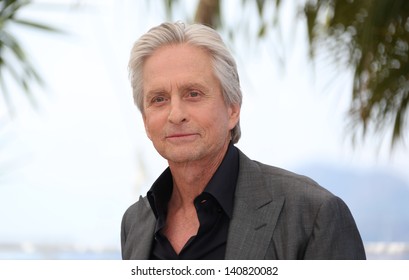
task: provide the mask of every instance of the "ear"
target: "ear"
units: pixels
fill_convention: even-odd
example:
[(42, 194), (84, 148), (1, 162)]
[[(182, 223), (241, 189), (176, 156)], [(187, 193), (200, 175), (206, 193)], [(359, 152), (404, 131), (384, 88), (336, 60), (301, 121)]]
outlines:
[(228, 107), (229, 123), (229, 128), (232, 129), (235, 127), (238, 122), (240, 118), (240, 111), (241, 109), (239, 104), (233, 104)]

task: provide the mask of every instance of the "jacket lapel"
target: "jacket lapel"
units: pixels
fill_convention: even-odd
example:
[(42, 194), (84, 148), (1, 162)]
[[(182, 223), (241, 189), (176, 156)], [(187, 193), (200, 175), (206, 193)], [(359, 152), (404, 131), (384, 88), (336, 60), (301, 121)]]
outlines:
[(266, 179), (257, 163), (252, 161), (240, 151), (240, 168), (238, 180), (236, 188), (233, 215), (229, 229), (226, 252), (226, 259), (264, 259), (270, 242), (280, 213), (285, 200), (283, 196), (276, 197), (270, 192), (271, 188), (267, 188), (271, 185)]
[(126, 242), (126, 249), (130, 251), (124, 253), (128, 254), (130, 259), (149, 259), (153, 238), (156, 221), (155, 217), (149, 205), (147, 198), (140, 197), (140, 199), (136, 213), (134, 217), (137, 217), (137, 222), (134, 223), (129, 234), (128, 233), (129, 238)]

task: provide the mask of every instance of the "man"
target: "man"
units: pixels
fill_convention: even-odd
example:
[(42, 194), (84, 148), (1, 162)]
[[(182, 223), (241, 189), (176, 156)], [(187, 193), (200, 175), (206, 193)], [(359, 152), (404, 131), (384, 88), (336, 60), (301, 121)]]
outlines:
[(219, 35), (213, 29), (197, 24), (186, 26), (182, 23), (165, 23), (152, 29), (138, 40), (133, 47), (129, 64), (130, 75), (135, 102), (141, 111), (147, 135), (160, 155), (168, 161), (169, 166), (152, 186), (146, 197), (142, 197), (126, 211), (123, 217), (121, 235), (123, 259), (366, 259), (361, 238), (349, 209), (344, 202), (308, 178), (251, 160), (233, 145), (240, 139), (239, 117), (242, 98), (236, 64)]

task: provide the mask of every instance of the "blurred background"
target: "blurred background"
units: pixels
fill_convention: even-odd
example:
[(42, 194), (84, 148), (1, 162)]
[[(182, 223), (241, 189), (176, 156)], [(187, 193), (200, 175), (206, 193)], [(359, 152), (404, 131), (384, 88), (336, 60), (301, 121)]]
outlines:
[(103, 0), (54, 0), (16, 1), (0, 0), (0, 259), (120, 259), (120, 225), (123, 212), (150, 188), (151, 184), (167, 165), (165, 160), (158, 156), (145, 134), (140, 115), (133, 103), (127, 68), (129, 53), (133, 43), (150, 28), (164, 21), (202, 22), (217, 28), (237, 59), (244, 97), (241, 120), (243, 136), (237, 146), (251, 158), (309, 176), (344, 200), (350, 207), (361, 233), (369, 259), (409, 259), (409, 151), (407, 146), (409, 90), (409, 3), (405, 0), (295, 0), (291, 1), (267, 0)]

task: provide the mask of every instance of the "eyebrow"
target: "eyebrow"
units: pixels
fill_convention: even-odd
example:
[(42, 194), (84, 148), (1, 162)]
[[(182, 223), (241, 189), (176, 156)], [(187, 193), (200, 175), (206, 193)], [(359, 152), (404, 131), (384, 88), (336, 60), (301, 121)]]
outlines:
[[(190, 89), (194, 89), (195, 88), (202, 91), (206, 92), (208, 91), (208, 87), (204, 86), (202, 83), (194, 82), (188, 82), (186, 83), (182, 83), (181, 86), (178, 86), (178, 90), (179, 89), (183, 91)], [(146, 93), (145, 97), (148, 99), (158, 94), (165, 93), (169, 92), (169, 88), (163, 87), (159, 87), (150, 90)]]
[(148, 97), (146, 98), (157, 95), (158, 94), (165, 93), (168, 91), (163, 88), (156, 88), (158, 89), (153, 89), (148, 91), (145, 95), (145, 97)]
[(182, 91), (189, 89), (196, 88), (202, 91), (208, 91), (208, 87), (207, 87), (201, 83), (193, 82), (190, 82), (182, 84), (182, 86), (180, 86), (180, 89), (182, 89)]

